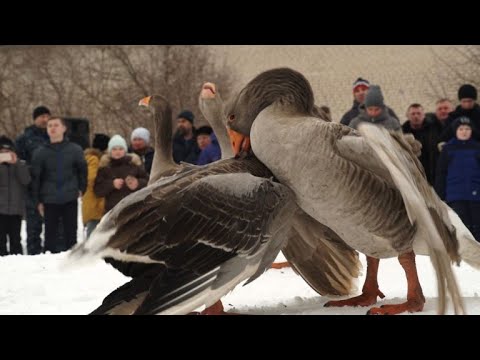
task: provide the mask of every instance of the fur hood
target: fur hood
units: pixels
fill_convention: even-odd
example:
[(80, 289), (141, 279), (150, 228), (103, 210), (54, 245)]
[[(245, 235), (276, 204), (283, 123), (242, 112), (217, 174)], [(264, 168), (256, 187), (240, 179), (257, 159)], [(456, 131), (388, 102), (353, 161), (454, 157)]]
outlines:
[[(137, 166), (141, 166), (142, 165), (142, 161), (140, 157), (134, 153), (129, 153), (125, 156), (129, 158), (130, 158), (130, 162), (135, 165)], [(105, 154), (100, 158), (99, 168), (107, 167), (110, 163), (111, 162), (111, 158), (109, 154)]]
[(84, 156), (95, 156), (99, 158), (100, 159), (104, 153), (99, 150), (95, 148), (88, 148), (84, 150)]

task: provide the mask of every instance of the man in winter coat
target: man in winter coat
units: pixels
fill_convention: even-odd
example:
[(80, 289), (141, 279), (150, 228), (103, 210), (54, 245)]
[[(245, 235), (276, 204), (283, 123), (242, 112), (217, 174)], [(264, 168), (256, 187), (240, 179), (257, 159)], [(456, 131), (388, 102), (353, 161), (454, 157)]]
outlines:
[[(49, 109), (44, 106), (39, 106), (34, 109), (33, 114), (34, 125), (25, 128), (24, 133), (19, 136), (16, 140), (16, 148), (19, 158), (26, 161), (27, 165), (31, 167), (33, 153), (41, 146), (49, 143), (49, 138), (46, 130), (47, 122), (51, 115)], [(41, 238), (40, 236), (43, 228), (43, 218), (39, 213), (33, 197), (33, 191), (32, 187), (33, 183), (31, 183), (27, 191), (26, 206), (27, 244), (27, 252), (30, 256), (42, 253)]]
[[(48, 120), (47, 127), (50, 142), (35, 151), (32, 161), (33, 189), (34, 198), (39, 212), (45, 218), (45, 251), (56, 253), (70, 249), (77, 243), (77, 228), (78, 206), (77, 198), (83, 195), (87, 186), (87, 165), (81, 147), (65, 138), (67, 128), (64, 119), (57, 117), (53, 117)], [(62, 220), (64, 237), (61, 242), (58, 235), (60, 218)]]

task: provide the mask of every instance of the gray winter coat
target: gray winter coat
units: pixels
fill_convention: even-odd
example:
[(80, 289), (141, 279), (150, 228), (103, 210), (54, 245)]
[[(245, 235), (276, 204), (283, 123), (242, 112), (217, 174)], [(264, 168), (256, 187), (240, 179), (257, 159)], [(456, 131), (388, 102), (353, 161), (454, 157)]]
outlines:
[(62, 143), (47, 144), (42, 146), (34, 152), (32, 161), (33, 191), (33, 196), (36, 204), (40, 203), (55, 204), (64, 204), (78, 198), (80, 192), (85, 193), (87, 185), (87, 165), (84, 157), (82, 147), (65, 139)]
[(386, 129), (390, 130), (394, 130), (401, 131), (401, 126), (399, 120), (389, 115), (389, 114), (384, 107), (382, 113), (378, 117), (374, 118), (370, 117), (365, 111), (361, 111), (359, 115), (350, 122), (349, 126), (355, 129), (359, 128), (358, 127), (359, 123), (366, 122), (385, 127)]
[(25, 212), (25, 198), (27, 187), (31, 180), (30, 173), (25, 161), (19, 159), (16, 164), (12, 164), (0, 163), (0, 214), (5, 215), (19, 215), (23, 216)]

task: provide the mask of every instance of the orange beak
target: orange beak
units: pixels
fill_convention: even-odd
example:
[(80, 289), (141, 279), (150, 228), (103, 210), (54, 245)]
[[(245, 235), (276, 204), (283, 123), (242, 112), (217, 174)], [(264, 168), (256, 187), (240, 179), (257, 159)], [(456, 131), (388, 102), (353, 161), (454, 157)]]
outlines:
[(140, 100), (138, 105), (140, 106), (144, 106), (148, 107), (151, 99), (151, 96), (148, 96)]
[(228, 128), (229, 129), (227, 129), (230, 140), (235, 157), (236, 156), (241, 152), (243, 151), (247, 152), (251, 149), (250, 142), (250, 138), (235, 131)]

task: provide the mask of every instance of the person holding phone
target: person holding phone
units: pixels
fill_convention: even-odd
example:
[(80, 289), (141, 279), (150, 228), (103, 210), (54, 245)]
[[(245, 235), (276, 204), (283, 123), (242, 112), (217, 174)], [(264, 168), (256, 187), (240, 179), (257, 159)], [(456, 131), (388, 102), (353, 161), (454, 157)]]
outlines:
[[(0, 256), (19, 254), (23, 254), (21, 243), (21, 225), (22, 217), (25, 212), (25, 199), (27, 191), (27, 187), (31, 180), (29, 169), (25, 161), (19, 159), (15, 151), (15, 147), (13, 141), (5, 136), (0, 136)], [(9, 248), (7, 251), (7, 242), (9, 242)]]

